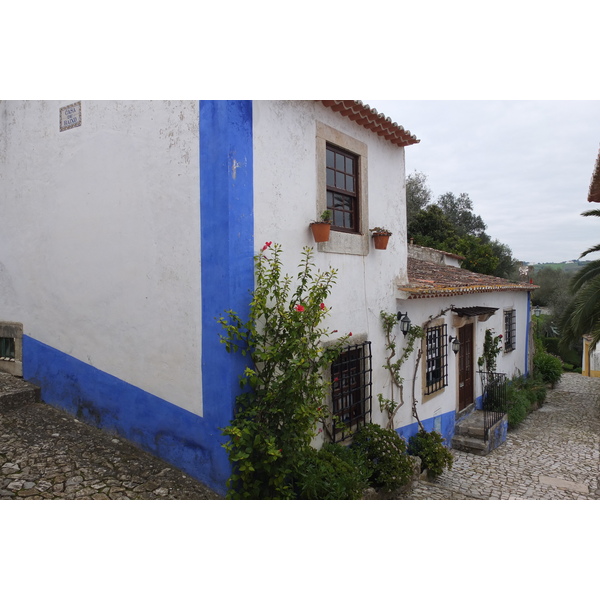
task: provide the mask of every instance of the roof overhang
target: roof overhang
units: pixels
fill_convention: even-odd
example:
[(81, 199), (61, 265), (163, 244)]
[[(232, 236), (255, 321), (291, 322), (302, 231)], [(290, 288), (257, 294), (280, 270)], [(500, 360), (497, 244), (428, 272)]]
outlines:
[(379, 112), (358, 100), (322, 100), (323, 105), (330, 108), (378, 135), (384, 138), (396, 146), (403, 147), (418, 143), (421, 141), (409, 131), (396, 123), (392, 122), (390, 118)]
[(491, 316), (499, 309), (497, 308), (478, 306), (470, 307), (459, 308), (453, 307), (452, 310), (454, 312), (460, 317), (469, 317), (485, 315)]

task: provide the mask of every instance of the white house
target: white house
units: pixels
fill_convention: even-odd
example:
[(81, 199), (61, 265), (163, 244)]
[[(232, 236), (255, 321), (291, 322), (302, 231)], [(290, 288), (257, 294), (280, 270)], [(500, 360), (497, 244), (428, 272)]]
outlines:
[[(358, 101), (0, 101), (0, 366), (41, 386), (43, 400), (123, 436), (222, 492), (230, 471), (221, 430), (231, 419), (244, 359), (224, 351), (217, 319), (228, 308), (245, 315), (253, 282), (253, 257), (267, 240), (282, 243), (286, 270), (294, 274), (303, 246), (314, 246), (316, 267), (340, 270), (330, 301), (329, 325), (341, 333), (353, 332), (352, 345), (336, 368), (356, 389), (331, 400), (335, 410), (358, 426), (365, 421), (387, 424), (376, 398), (389, 395), (390, 384), (380, 311), (407, 313), (413, 325), (423, 325), (442, 310), (449, 309), (429, 324), (422, 350), (424, 356), (415, 380), (416, 351), (403, 368), (406, 389), (414, 380), (418, 416), (426, 428), (440, 430), (450, 444), (456, 419), (482, 395), (475, 371), (486, 327), (505, 334), (506, 345), (497, 368), (510, 375), (528, 370), (529, 286), (468, 273), (458, 267), (458, 257), (422, 253), (409, 257), (406, 235), (405, 148), (419, 141), (412, 133)], [(328, 207), (333, 210), (333, 229), (329, 242), (315, 244), (308, 226)], [(408, 392), (394, 419), (394, 427), (405, 437), (417, 431)], [(393, 231), (387, 250), (375, 250), (368, 230), (379, 225)], [(447, 348), (449, 336), (460, 338), (461, 349), (457, 356)], [(464, 373), (471, 374), (472, 386), (465, 391)]]

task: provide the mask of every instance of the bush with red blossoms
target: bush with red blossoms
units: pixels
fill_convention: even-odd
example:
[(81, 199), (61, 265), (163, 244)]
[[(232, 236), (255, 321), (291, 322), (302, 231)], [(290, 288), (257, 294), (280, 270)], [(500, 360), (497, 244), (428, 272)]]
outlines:
[(322, 325), (330, 310), (324, 305), (338, 274), (334, 269), (315, 272), (311, 248), (305, 248), (296, 280), (282, 272), (281, 245), (266, 243), (255, 259), (256, 286), (250, 300), (250, 318), (245, 322), (231, 309), (219, 320), (226, 333), (220, 337), (229, 352), (239, 351), (251, 358), (251, 364), (239, 378), (243, 392), (236, 398), (236, 414), (224, 433), (230, 439), (224, 444), (233, 467), (228, 485), (228, 497), (257, 499), (278, 498), (294, 498), (299, 458), (310, 445), (320, 425), (331, 419), (326, 402), (329, 384), (323, 377), (347, 341), (347, 336), (327, 345), (323, 343), (333, 332)]

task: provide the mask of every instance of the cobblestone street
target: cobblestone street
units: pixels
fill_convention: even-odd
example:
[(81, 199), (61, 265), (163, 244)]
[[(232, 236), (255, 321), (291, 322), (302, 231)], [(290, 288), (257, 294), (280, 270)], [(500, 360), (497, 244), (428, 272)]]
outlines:
[[(126, 441), (80, 422), (72, 416), (42, 403), (28, 403), (0, 412), (0, 499), (219, 499), (218, 495), (177, 469), (138, 449)], [(530, 415), (517, 429), (508, 432), (507, 443), (484, 457), (453, 450), (454, 466), (432, 483), (418, 480), (404, 500), (540, 499), (600, 499), (599, 477), (600, 459), (600, 380), (567, 373), (556, 388), (549, 391), (543, 407)]]
[(416, 500), (427, 499), (455, 500), (482, 499), (490, 500), (507, 499), (600, 499), (599, 477), (600, 473), (600, 380), (575, 374), (565, 374), (554, 390), (549, 390), (544, 405), (538, 410), (530, 414), (519, 427), (509, 431), (506, 443), (485, 457), (454, 450), (454, 465), (452, 470), (444, 472), (435, 483), (417, 482), (406, 499)]
[[(78, 421), (73, 416), (41, 403), (26, 403), (6, 411), (0, 411), (0, 499), (171, 499), (194, 500), (218, 499), (217, 495), (202, 484), (173, 467), (135, 447), (126, 441)], [(0, 388), (8, 380), (0, 373)]]

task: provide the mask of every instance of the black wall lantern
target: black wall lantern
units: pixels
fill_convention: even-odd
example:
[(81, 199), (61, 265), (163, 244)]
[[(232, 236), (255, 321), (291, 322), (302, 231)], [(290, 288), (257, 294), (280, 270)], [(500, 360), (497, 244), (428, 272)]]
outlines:
[(397, 320), (400, 321), (400, 325), (402, 333), (406, 336), (410, 329), (411, 323), (410, 319), (408, 317), (408, 313), (397, 312)]
[(460, 348), (460, 343), (457, 337), (448, 336), (450, 337), (448, 339), (454, 353), (455, 354), (459, 353)]

